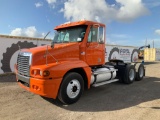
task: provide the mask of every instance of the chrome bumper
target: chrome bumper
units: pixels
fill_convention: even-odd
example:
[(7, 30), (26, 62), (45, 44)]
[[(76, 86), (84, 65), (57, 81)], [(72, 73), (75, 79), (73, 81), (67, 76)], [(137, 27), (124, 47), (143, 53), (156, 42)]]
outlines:
[(22, 76), (24, 75), (17, 74), (18, 82), (23, 82), (28, 84), (29, 86), (30, 82), (30, 77)]

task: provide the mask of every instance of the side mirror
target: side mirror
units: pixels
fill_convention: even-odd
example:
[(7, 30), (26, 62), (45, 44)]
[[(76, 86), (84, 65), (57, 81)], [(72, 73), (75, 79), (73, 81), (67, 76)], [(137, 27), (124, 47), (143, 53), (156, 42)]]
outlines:
[(54, 42), (52, 40), (51, 45), (52, 50), (54, 47)]

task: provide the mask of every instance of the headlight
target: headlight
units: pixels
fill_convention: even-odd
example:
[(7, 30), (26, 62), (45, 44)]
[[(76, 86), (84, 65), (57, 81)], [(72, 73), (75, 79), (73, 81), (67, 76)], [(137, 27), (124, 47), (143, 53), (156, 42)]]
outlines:
[(40, 75), (44, 77), (46, 77), (50, 75), (50, 72), (47, 70), (43, 71), (40, 71)]
[(38, 69), (34, 69), (33, 71), (32, 69), (32, 74), (35, 76), (40, 74), (40, 70)]
[(43, 70), (45, 71), (38, 69), (33, 69), (32, 71), (32, 75), (39, 77), (38, 76), (44, 77), (48, 77), (50, 74), (51, 73), (47, 70)]

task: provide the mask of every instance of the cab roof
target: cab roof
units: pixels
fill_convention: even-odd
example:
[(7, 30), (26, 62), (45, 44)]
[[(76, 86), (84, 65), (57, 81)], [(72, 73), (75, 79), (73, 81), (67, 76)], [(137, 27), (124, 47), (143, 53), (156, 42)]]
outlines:
[(65, 28), (74, 26), (83, 25), (88, 25), (99, 24), (100, 26), (104, 26), (106, 25), (98, 22), (85, 20), (80, 20), (82, 21), (71, 22), (67, 22), (58, 26), (57, 26), (53, 29), (57, 30), (58, 29)]

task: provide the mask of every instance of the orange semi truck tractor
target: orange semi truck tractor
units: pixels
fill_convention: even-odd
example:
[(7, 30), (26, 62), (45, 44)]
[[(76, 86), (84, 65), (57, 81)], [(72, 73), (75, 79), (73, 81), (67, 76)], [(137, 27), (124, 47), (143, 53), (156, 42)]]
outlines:
[(43, 46), (20, 50), (15, 67), (16, 78), (20, 86), (29, 91), (38, 95), (46, 97), (55, 99), (59, 99), (62, 103), (67, 104), (71, 104), (77, 102), (83, 93), (84, 89), (90, 89), (91, 86), (96, 87), (118, 81), (128, 84), (132, 83), (135, 80), (142, 80), (145, 74), (145, 69), (142, 63), (125, 63), (121, 60), (111, 60), (105, 64), (105, 38), (106, 29), (104, 24), (96, 22), (83, 20), (83, 21), (73, 22), (62, 24), (54, 28), (56, 32), (53, 40), (50, 45)]

